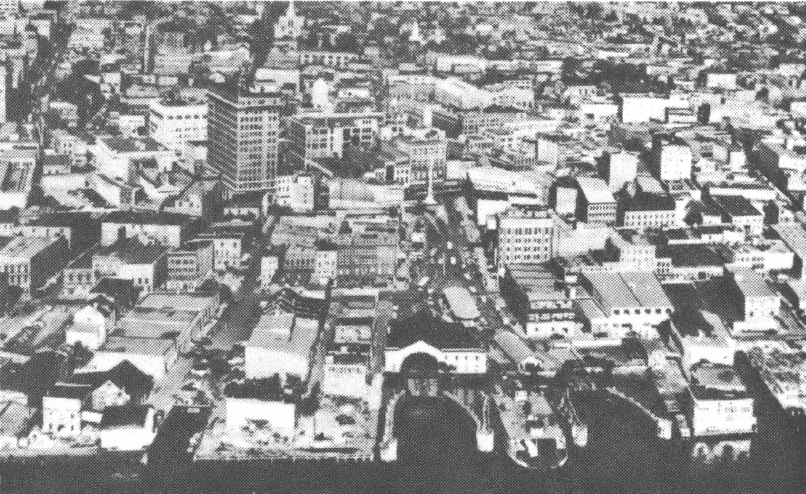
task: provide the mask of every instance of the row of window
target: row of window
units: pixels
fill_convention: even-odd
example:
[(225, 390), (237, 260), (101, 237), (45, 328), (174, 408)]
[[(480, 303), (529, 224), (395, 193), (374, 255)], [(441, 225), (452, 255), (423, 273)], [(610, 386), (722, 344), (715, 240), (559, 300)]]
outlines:
[(671, 314), (672, 310), (671, 308), (661, 309), (663, 308), (655, 308), (654, 310), (650, 308), (638, 308), (634, 309), (613, 309), (613, 315), (629, 315), (633, 314), (635, 315), (639, 315), (643, 314), (650, 315), (654, 312), (656, 314), (663, 314), (664, 310), (667, 314)]

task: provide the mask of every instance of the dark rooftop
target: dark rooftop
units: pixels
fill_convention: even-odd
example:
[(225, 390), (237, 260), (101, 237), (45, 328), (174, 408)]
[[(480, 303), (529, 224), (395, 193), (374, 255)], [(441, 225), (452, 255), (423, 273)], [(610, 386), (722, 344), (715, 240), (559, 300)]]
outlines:
[(410, 318), (403, 320), (390, 322), (390, 331), (387, 341), (387, 347), (396, 348), (403, 348), (421, 341), (439, 349), (481, 348), (478, 343), (468, 329), (457, 323), (448, 323), (434, 317), (427, 313), (422, 312), (414, 315)]
[(630, 200), (626, 208), (627, 211), (671, 211), (675, 210), (675, 201), (671, 196), (648, 193), (639, 193)]
[(178, 213), (166, 212), (138, 211), (112, 211), (103, 218), (103, 223), (136, 224), (180, 225), (192, 222), (193, 218), (189, 216)]
[(729, 216), (760, 216), (762, 215), (752, 204), (746, 197), (738, 195), (720, 196), (716, 195), (712, 197), (713, 202)]
[(719, 254), (712, 248), (708, 246), (695, 244), (683, 244), (681, 245), (669, 245), (663, 246), (658, 249), (658, 257), (666, 257), (671, 258), (672, 265), (676, 267), (722, 266), (724, 263)]
[(124, 428), (132, 426), (144, 426), (150, 407), (147, 405), (126, 405), (124, 406), (112, 406), (108, 407), (104, 410), (100, 425), (100, 429), (120, 428)]
[(69, 382), (76, 384), (84, 384), (96, 389), (108, 381), (110, 381), (116, 386), (122, 389), (130, 396), (133, 401), (137, 401), (142, 397), (149, 393), (153, 385), (153, 378), (143, 372), (128, 360), (125, 360), (114, 367), (106, 371), (99, 372), (79, 373), (73, 375)]
[(82, 401), (91, 393), (93, 389), (91, 386), (83, 384), (65, 383), (58, 383), (48, 392), (47, 396), (52, 397), (71, 399), (77, 399)]

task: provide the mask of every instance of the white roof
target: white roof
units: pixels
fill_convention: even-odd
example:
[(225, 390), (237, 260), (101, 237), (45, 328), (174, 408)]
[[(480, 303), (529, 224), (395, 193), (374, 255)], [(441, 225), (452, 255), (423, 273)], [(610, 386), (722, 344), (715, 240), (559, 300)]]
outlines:
[(458, 319), (469, 320), (479, 319), (480, 315), (475, 301), (466, 288), (457, 286), (448, 287), (443, 290), (446, 299), (450, 309)]
[(602, 179), (594, 177), (577, 177), (577, 182), (584, 196), (589, 203), (614, 203), (616, 202), (606, 183)]
[(529, 358), (535, 358), (535, 354), (522, 339), (510, 331), (500, 331), (495, 334), (494, 339), (495, 343), (499, 346), (501, 350), (508, 358), (517, 363), (522, 362)]

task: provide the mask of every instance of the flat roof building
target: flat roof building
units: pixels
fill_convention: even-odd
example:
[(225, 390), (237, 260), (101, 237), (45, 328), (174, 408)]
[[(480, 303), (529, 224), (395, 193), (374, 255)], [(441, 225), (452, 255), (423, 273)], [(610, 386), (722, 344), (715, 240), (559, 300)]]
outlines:
[(452, 286), (444, 288), (443, 293), (447, 304), (451, 312), (456, 319), (462, 322), (476, 321), (480, 316), (476, 303), (474, 299), (466, 288), (459, 286)]
[(282, 313), (278, 312), (262, 315), (248, 340), (243, 343), (245, 350), (245, 372), (247, 378), (254, 379), (270, 377), (276, 374), (283, 376), (297, 375), (303, 382), (307, 381), (310, 370), (313, 348), (319, 334), (319, 324), (317, 320), (301, 318), (291, 313)]

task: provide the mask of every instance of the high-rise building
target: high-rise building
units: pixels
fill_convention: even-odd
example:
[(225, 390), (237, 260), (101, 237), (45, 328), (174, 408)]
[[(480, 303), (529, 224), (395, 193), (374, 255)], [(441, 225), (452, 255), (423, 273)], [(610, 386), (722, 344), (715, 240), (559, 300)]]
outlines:
[(213, 173), (220, 173), (229, 195), (255, 191), (264, 191), (272, 188), (277, 169), (278, 149), (279, 115), (283, 96), (279, 93), (256, 92), (242, 89), (238, 90), (220, 88), (209, 92), (208, 119), (208, 165)]

